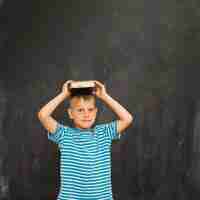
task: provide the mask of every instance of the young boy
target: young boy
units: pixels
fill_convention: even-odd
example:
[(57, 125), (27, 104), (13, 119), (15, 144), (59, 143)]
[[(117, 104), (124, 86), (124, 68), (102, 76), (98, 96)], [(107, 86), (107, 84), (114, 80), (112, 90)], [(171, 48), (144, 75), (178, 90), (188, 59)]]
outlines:
[[(98, 81), (93, 81), (96, 89), (91, 95), (82, 95), (72, 96), (68, 85), (75, 81), (70, 80), (63, 84), (62, 92), (55, 97), (40, 109), (38, 116), (39, 120), (48, 132), (48, 138), (52, 141), (58, 144), (60, 152), (60, 180), (61, 178), (59, 194), (56, 200), (112, 200), (111, 167), (111, 146), (112, 140), (120, 138), (120, 134), (132, 123), (133, 119), (132, 115), (122, 106), (108, 94), (104, 85)], [(95, 102), (95, 97), (97, 97), (101, 100), (117, 115), (118, 119), (110, 122), (93, 126), (94, 125), (97, 113), (97, 108)], [(69, 117), (73, 121), (74, 127), (65, 126), (57, 122), (51, 115), (58, 105), (66, 99), (69, 99), (70, 104), (68, 110)]]

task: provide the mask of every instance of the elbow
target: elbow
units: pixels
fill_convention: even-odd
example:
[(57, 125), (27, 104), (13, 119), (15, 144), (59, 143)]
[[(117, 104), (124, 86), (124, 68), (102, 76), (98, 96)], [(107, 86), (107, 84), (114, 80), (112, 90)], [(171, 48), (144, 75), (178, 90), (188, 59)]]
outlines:
[(122, 120), (125, 125), (126, 123), (126, 126), (132, 125), (130, 124), (132, 123), (134, 119), (132, 115), (130, 113), (128, 114), (123, 118), (121, 118), (121, 122)]
[(40, 121), (41, 117), (41, 112), (39, 112), (41, 111), (37, 112), (37, 117)]
[(37, 111), (37, 116), (40, 121), (45, 118), (44, 114), (40, 111), (38, 113)]
[(128, 116), (128, 120), (127, 120), (129, 125), (133, 122), (134, 118), (131, 114)]
[(134, 119), (132, 115), (130, 114), (129, 114), (126, 119), (125, 122), (126, 120), (127, 126), (131, 125)]

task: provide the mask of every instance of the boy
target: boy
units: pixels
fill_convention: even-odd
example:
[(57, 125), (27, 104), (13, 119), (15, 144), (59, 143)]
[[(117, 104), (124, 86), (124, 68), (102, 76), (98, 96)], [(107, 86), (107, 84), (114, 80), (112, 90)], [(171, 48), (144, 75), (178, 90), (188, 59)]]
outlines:
[[(132, 115), (122, 106), (108, 94), (104, 85), (98, 81), (94, 80), (95, 90), (89, 95), (78, 95), (72, 96), (69, 86), (69, 84), (76, 82), (71, 80), (63, 84), (62, 92), (55, 97), (45, 105), (41, 109), (38, 113), (39, 120), (48, 132), (48, 138), (52, 141), (58, 144), (60, 152), (60, 175), (61, 181), (59, 194), (56, 200), (112, 200), (111, 169), (111, 146), (112, 140), (120, 138), (120, 134), (132, 123), (133, 119)], [(94, 125), (97, 113), (97, 109), (95, 103), (95, 97), (97, 97), (101, 100), (117, 115), (118, 119), (111, 122), (93, 126)], [(68, 114), (74, 125), (74, 127), (66, 126), (62, 125), (55, 120), (51, 115), (58, 105), (66, 99), (69, 99), (69, 103)]]

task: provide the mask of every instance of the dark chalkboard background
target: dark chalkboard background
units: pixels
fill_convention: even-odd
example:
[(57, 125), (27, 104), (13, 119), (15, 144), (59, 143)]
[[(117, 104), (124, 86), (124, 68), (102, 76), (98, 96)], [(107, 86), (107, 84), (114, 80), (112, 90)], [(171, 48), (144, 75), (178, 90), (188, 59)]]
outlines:
[[(60, 92), (63, 83), (69, 79), (81, 80), (96, 79), (105, 83), (109, 93), (136, 116), (134, 123), (127, 131), (120, 141), (113, 143), (112, 150), (112, 168), (113, 190), (115, 200), (194, 200), (199, 199), (200, 184), (200, 114), (199, 93), (200, 31), (200, 4), (198, 0), (183, 1), (145, 0), (83, 0), (56, 0), (0, 0), (0, 126), (0, 200), (54, 200), (59, 186), (58, 172), (59, 166), (59, 155), (56, 146), (47, 140), (46, 133), (37, 119), (37, 112), (40, 107)], [(98, 116), (98, 122), (108, 121), (116, 117), (99, 101), (100, 112)], [(69, 123), (66, 111), (67, 101), (54, 112), (56, 119), (65, 124)]]

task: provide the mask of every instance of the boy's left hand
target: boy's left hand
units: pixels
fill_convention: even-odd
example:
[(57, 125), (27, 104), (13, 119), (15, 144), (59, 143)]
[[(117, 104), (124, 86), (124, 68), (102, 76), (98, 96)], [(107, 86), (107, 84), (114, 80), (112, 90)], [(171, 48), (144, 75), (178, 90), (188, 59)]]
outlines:
[(94, 82), (95, 84), (95, 90), (93, 94), (97, 96), (98, 98), (102, 98), (103, 97), (107, 94), (106, 90), (105, 85), (100, 82), (95, 80)]

